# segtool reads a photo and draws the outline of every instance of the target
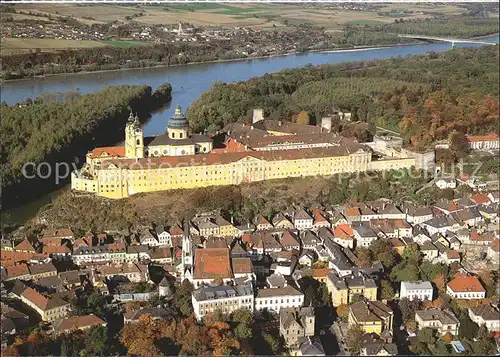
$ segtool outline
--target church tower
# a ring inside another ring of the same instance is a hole
[[[125,138],[126,158],[144,158],[144,134],[139,121],[139,120],[136,114],[135,118],[131,112],[126,125],[125,132]]]
[[[190,233],[189,228],[189,220],[186,218],[184,226],[184,231],[182,245],[181,277],[181,281],[187,279],[191,281],[193,277],[193,259],[194,261],[193,252],[193,244]]]
[[[168,137],[171,139],[176,139],[176,140],[188,138],[189,132],[189,125],[186,116],[182,112],[180,105],[178,105],[173,116],[169,120],[167,125]]]

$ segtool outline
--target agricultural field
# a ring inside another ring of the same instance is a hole
[[[18,38],[2,38],[0,43],[1,55],[5,55],[13,53],[20,53],[32,51],[36,51],[36,49],[40,49],[41,52],[52,52],[56,50],[75,49],[83,48],[100,47],[112,46],[117,47],[124,47],[143,46],[148,44],[147,42],[133,41],[102,41],[80,40],[48,39]]]
[[[416,18],[423,18],[430,17],[423,12],[439,12],[451,15],[463,13],[464,9],[455,5],[413,4],[389,4],[377,10],[365,11],[336,10],[325,7],[316,7],[300,5],[270,4],[241,4],[203,3],[192,3],[188,4],[180,4],[149,6],[136,5],[132,6],[125,6],[97,4],[88,5],[58,4],[51,5],[43,4],[26,4],[15,6],[18,11],[29,12],[46,15],[70,16],[85,23],[104,23],[114,21],[126,23],[135,15],[132,20],[146,25],[165,24],[174,24],[180,21],[200,26],[223,26],[227,27],[242,26],[263,28],[277,26],[283,26],[307,22],[316,25],[324,26],[329,29],[336,28],[347,23],[370,24],[388,23],[393,22],[395,17]]]
[[[97,47],[104,47],[109,45],[98,41],[82,40],[79,41],[75,40],[42,39],[24,38],[2,38],[0,43],[1,55],[5,55],[11,53],[16,53],[29,52],[30,50],[34,51],[38,49],[43,52],[51,52],[56,50]]]

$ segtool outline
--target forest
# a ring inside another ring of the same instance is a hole
[[[130,111],[136,112],[143,121],[153,111],[171,100],[171,85],[166,83],[153,92],[150,86],[121,86],[107,87],[98,92],[84,95],[77,91],[62,93],[44,93],[33,101],[29,99],[22,103],[10,106],[3,103],[0,108],[1,121],[0,126],[0,175],[4,197],[3,205],[9,206],[15,200],[32,198],[45,192],[44,187],[52,187],[56,184],[54,175],[45,180],[27,179],[21,173],[26,162],[35,164],[27,168],[27,174],[32,175],[32,169],[44,161],[49,164],[53,174],[57,163],[78,163],[89,150],[99,146],[112,145],[123,138],[123,130]],[[43,170],[42,175],[47,174]]]
[[[307,111],[313,123],[322,117],[333,113],[338,108],[352,112],[353,119],[401,132],[406,143],[418,149],[430,147],[434,141],[447,138],[454,130],[469,134],[483,134],[497,130],[498,118],[499,70],[498,66],[499,54],[497,45],[472,48],[461,48],[439,54],[431,52],[426,55],[319,66],[307,66],[297,69],[290,69],[241,82],[227,84],[219,82],[190,106],[186,114],[191,125],[197,132],[206,129],[215,132],[234,120],[250,121],[252,109],[262,107],[269,119],[292,120],[300,111]]]

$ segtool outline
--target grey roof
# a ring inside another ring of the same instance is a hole
[[[154,228],[157,235],[158,235],[166,231],[164,225],[158,225]]]
[[[366,344],[363,348],[365,349],[366,355],[370,356],[371,355],[378,355],[382,350],[386,351],[388,355],[396,356],[398,353],[397,345],[393,343],[386,343],[381,340],[377,341],[374,341],[376,342]]]
[[[470,310],[477,316],[481,316],[484,320],[488,321],[492,321],[490,320],[496,321],[500,320],[500,313],[498,309],[489,304],[484,304],[477,306],[468,309]]]
[[[377,213],[382,214],[402,214],[402,212],[395,206],[391,204],[389,204],[383,209],[379,212]]]
[[[287,222],[291,223],[289,219],[281,212],[277,213],[272,219],[272,223],[275,227],[278,223],[285,221],[289,221]]]
[[[357,232],[361,237],[366,238],[375,238],[378,236],[377,235],[374,230],[367,225],[365,224],[362,224],[358,225],[353,225],[353,230]]]
[[[436,308],[429,308],[431,309],[415,311],[417,315],[424,321],[430,321],[439,320],[443,324],[458,324],[459,320],[453,314],[450,310],[443,310]]]
[[[353,265],[348,259],[344,252],[343,253],[342,248],[335,243],[329,239],[325,239],[324,244],[324,245],[329,252],[333,255],[332,264],[336,266],[339,270],[348,270],[352,269]]]
[[[57,276],[51,276],[47,277],[44,277],[40,279],[36,282],[36,284],[47,288],[55,288],[60,287],[64,284],[63,283],[61,278]]]
[[[174,139],[170,138],[167,134],[161,134],[163,135],[159,135],[150,137],[145,137],[144,140],[144,145],[147,147],[166,145],[180,146],[181,145],[191,145],[195,144],[191,137],[189,137],[181,139]]]
[[[213,300],[233,297],[240,296],[244,296],[253,295],[253,290],[251,285],[240,285],[236,286],[213,286],[203,287],[196,290],[192,293],[193,297],[198,301]]]
[[[51,272],[56,272],[57,274],[57,270],[55,266],[50,262],[49,263],[41,264],[37,264],[29,266],[29,271],[31,275],[37,274],[41,274]]]
[[[142,245],[146,240],[150,239],[157,240],[157,239],[152,233],[149,229],[145,230],[144,230],[139,237],[139,240]]]
[[[314,219],[302,208],[298,208],[294,215],[294,220],[310,220]]]
[[[266,281],[269,286],[273,288],[276,287],[283,287],[287,284],[286,280],[283,275],[279,274],[272,274],[266,278]]]
[[[323,347],[319,339],[320,338],[312,337],[302,338],[301,341],[300,348],[302,357],[303,356],[325,356],[325,352]]]
[[[332,283],[336,288],[340,290],[348,288],[350,289],[363,286],[365,288],[376,288],[377,286],[374,280],[362,272],[358,271],[343,277],[338,277],[335,273],[331,272],[327,274],[327,277]]]
[[[331,230],[326,227],[321,227],[318,229],[317,236],[323,239],[332,239],[334,238],[334,234],[331,231]]]
[[[429,290],[427,289],[433,290],[432,284],[428,281],[417,281],[413,282],[407,281],[401,281],[401,286],[405,286],[407,290],[413,290],[418,289],[422,290],[424,289]]]
[[[424,224],[428,225],[435,228],[441,228],[448,227],[454,224],[455,223],[452,218],[447,216],[441,215],[443,216],[437,216],[430,219],[424,222]]]
[[[303,236],[301,238],[303,245],[314,245],[318,243],[321,243],[321,239],[318,238],[312,231],[308,230],[307,230]]]

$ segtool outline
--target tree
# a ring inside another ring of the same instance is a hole
[[[491,334],[484,325],[479,328],[477,335],[477,341],[474,345],[475,352],[481,355],[489,355],[496,352],[496,346],[494,342]]]
[[[413,320],[408,320],[410,321],[406,321],[405,324],[406,328],[411,331],[416,331],[418,327],[418,326],[417,322]]]
[[[301,111],[298,115],[296,121],[297,124],[308,125],[310,125],[310,120],[309,113],[306,111]]]
[[[393,299],[395,292],[393,288],[391,283],[387,280],[383,279],[382,281],[381,279],[381,298],[384,299],[389,300]]]
[[[252,337],[252,329],[250,325],[246,323],[239,323],[235,329],[234,331],[235,337],[239,340],[244,340],[248,339]]]
[[[268,345],[270,350],[275,354],[277,354],[278,353],[280,349],[280,345],[278,340],[273,335],[268,333],[264,333],[264,339]]]
[[[453,334],[452,334],[449,332],[448,332],[443,336],[441,338],[442,340],[447,343],[450,343],[454,338]]]
[[[413,320],[415,316],[415,312],[420,308],[420,302],[417,300],[410,300],[407,298],[402,298],[401,300],[400,298],[398,305],[401,312],[403,321]]]
[[[107,327],[99,326],[92,326],[87,333],[87,340],[86,348],[79,354],[87,356],[104,356],[109,355],[108,350],[108,334]]]
[[[158,338],[157,330],[155,329],[152,317],[149,315],[140,316],[139,321],[132,324],[125,324],[125,325],[120,332],[120,341],[127,349],[128,354],[144,357],[154,357],[160,355],[160,352],[155,343]]]
[[[347,321],[347,319],[349,312],[349,306],[346,304],[342,304],[336,307],[336,313],[339,318],[343,321]]]
[[[346,339],[346,344],[349,348],[351,353],[357,354],[360,350],[362,345],[362,338],[364,334],[364,332],[359,325],[353,325],[347,330],[345,341]]]
[[[433,345],[436,341],[435,332],[433,329],[429,328],[424,328],[419,330],[417,335],[418,339],[418,341],[424,343],[428,345]]]
[[[240,323],[244,323],[249,325],[253,324],[254,320],[253,314],[252,313],[249,309],[245,308],[241,308],[236,310],[231,314],[231,320],[234,322]]]
[[[471,320],[468,314],[463,314],[461,318],[458,320],[460,320],[459,331],[459,337],[462,338],[472,339],[476,337],[478,333],[479,327],[476,323]]]
[[[371,267],[373,262],[372,260],[372,256],[371,252],[368,248],[362,247],[356,247],[355,252],[356,255],[360,262],[361,267],[366,268]]]
[[[453,131],[449,136],[449,142],[450,148],[452,151],[457,152],[463,154],[468,152],[469,148],[469,144],[467,138],[467,137],[463,132]]]

